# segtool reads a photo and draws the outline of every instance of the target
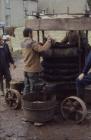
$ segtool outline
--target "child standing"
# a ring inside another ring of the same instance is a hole
[[[51,38],[48,38],[44,45],[43,46],[38,43],[37,42],[33,40],[32,35],[32,29],[28,28],[25,28],[23,32],[24,40],[21,44],[22,50],[24,61],[24,73],[25,79],[24,83],[25,81],[24,91],[24,95],[32,93],[34,93],[35,89],[34,88],[37,81],[38,83],[39,76],[43,69],[41,65],[40,58],[40,57],[39,53],[45,51],[47,51],[51,46]]]

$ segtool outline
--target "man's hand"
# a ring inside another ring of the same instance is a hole
[[[51,42],[52,40],[53,39],[49,36],[48,35],[47,41]]]
[[[54,45],[56,41],[49,36],[48,35],[47,41],[51,42],[52,45]]]
[[[82,80],[84,77],[84,73],[81,73],[78,77],[79,80]]]

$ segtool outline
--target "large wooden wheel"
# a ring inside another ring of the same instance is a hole
[[[68,120],[72,120],[76,122],[77,123],[81,123],[85,118],[87,114],[87,109],[85,103],[79,98],[74,96],[70,96],[72,97],[69,97],[63,100],[61,104],[60,105],[61,113],[64,119]]]
[[[13,109],[17,109],[21,108],[21,97],[20,93],[16,90],[15,89],[11,89],[7,91],[5,96],[5,100],[6,102],[9,106],[10,107]]]

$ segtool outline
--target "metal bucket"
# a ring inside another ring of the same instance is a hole
[[[35,122],[45,122],[53,119],[55,111],[56,103],[56,98],[54,95],[50,100],[44,101],[34,101],[24,100],[23,98],[23,106],[24,116],[28,121]]]

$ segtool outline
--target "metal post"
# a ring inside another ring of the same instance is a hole
[[[82,68],[82,64],[81,60],[82,56],[82,52],[80,52],[81,50],[81,39],[80,38],[81,34],[79,30],[79,38],[78,42],[79,52],[79,73],[81,73]]]
[[[44,30],[42,30],[42,40],[44,44]]]
[[[40,40],[40,36],[39,38],[40,33],[38,29],[37,33],[37,37],[38,43]]]

